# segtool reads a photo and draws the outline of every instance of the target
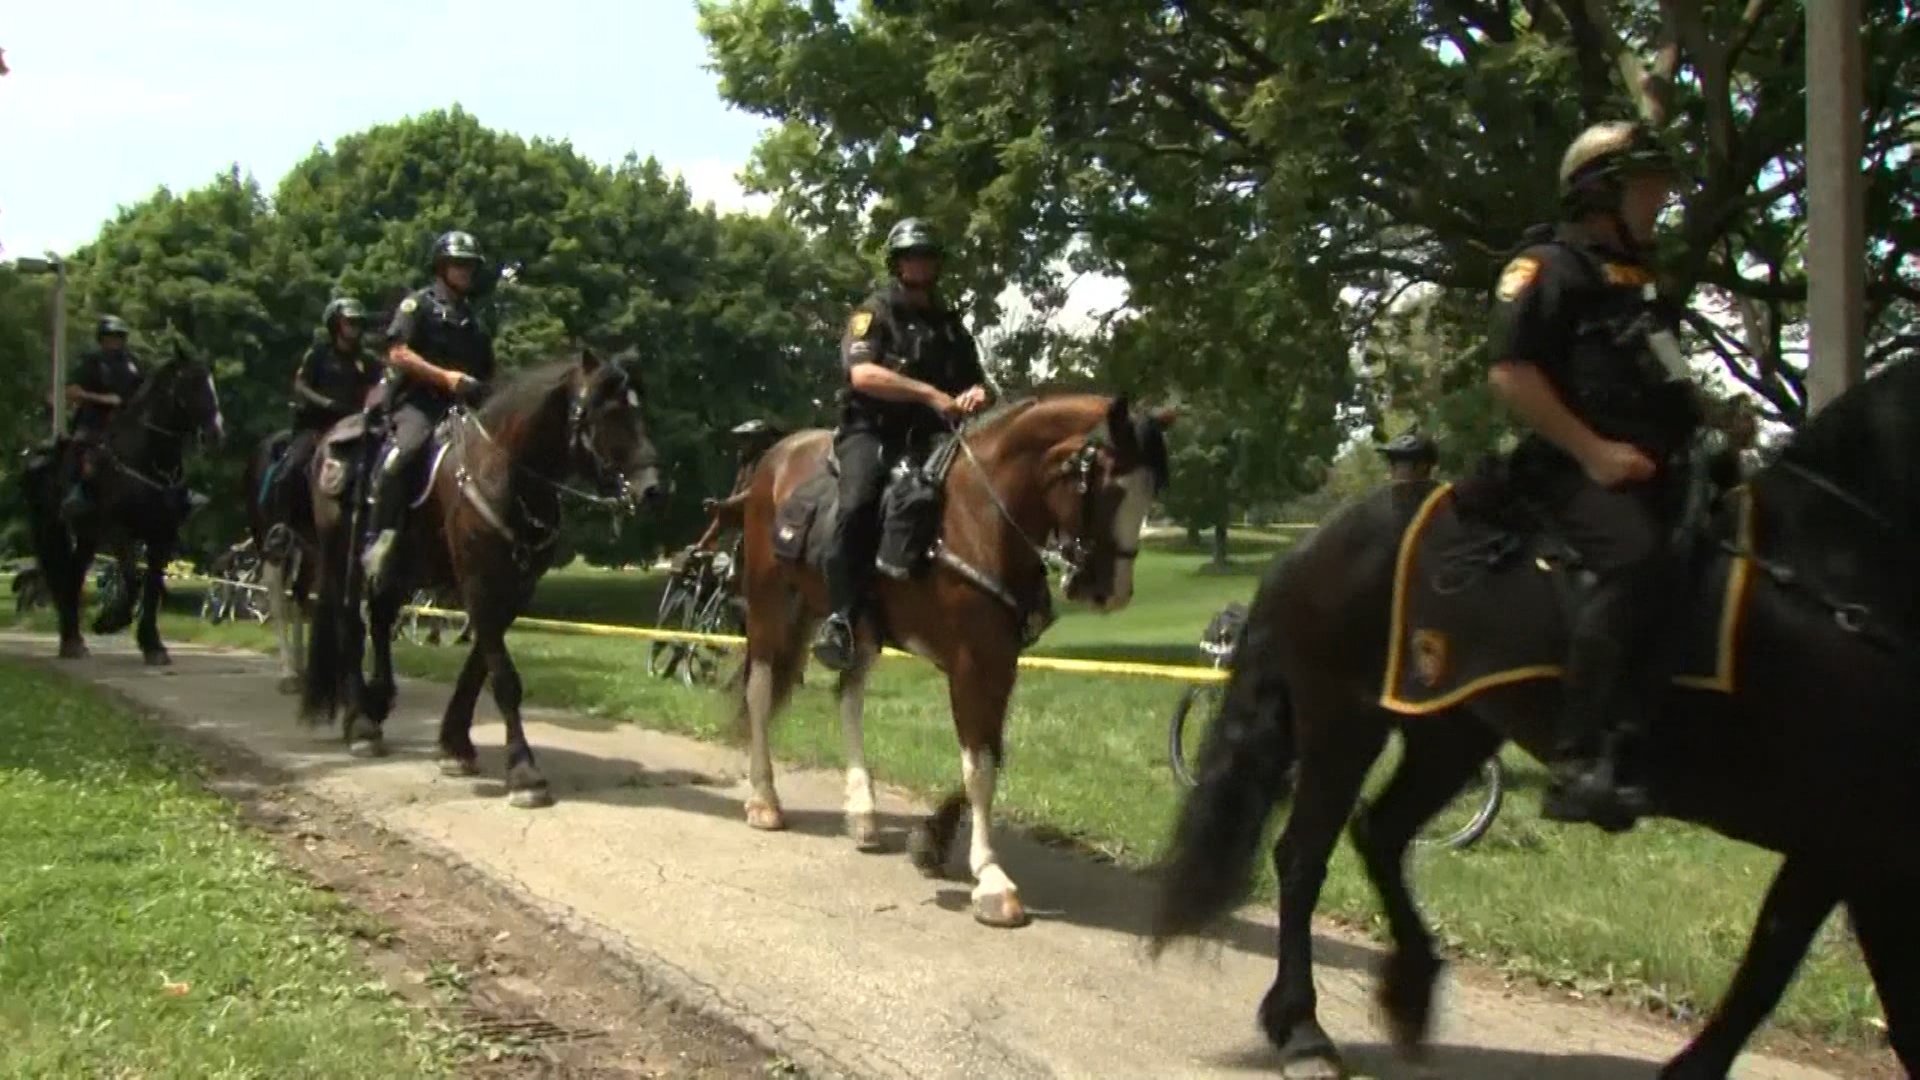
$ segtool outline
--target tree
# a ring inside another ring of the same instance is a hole
[[[672,537],[699,531],[701,499],[726,483],[732,469],[711,433],[755,415],[793,424],[808,421],[837,371],[837,331],[865,281],[853,253],[821,245],[778,218],[722,217],[694,206],[686,187],[652,160],[630,159],[611,169],[582,158],[566,144],[491,131],[457,106],[344,137],[296,165],[271,194],[235,169],[184,195],[164,190],[124,211],[73,259],[77,295],[86,313],[115,310],[136,326],[136,344],[152,354],[176,336],[213,361],[237,449],[196,467],[194,481],[206,492],[236,491],[244,450],[285,422],[293,365],[319,333],[318,316],[330,298],[350,294],[382,312],[428,279],[427,256],[435,236],[450,228],[469,229],[511,274],[483,284],[479,314],[492,325],[506,370],[565,356],[581,344],[639,347],[653,437],[677,484],[668,508],[619,530],[604,513],[574,511],[573,548],[596,562],[632,562],[648,558]],[[219,498],[193,524],[202,551],[224,548],[243,529],[243,506]]]
[[[1555,161],[1575,132],[1592,121],[1638,114],[1654,122],[1699,176],[1665,256],[1667,295],[1735,305],[1753,331],[1731,338],[1698,319],[1694,328],[1718,347],[1730,372],[1790,422],[1805,414],[1804,376],[1782,347],[1806,294],[1798,200],[1805,184],[1802,5],[1612,2],[1347,0],[1309,5],[1231,5],[1209,0],[901,0],[863,5],[858,15],[812,0],[705,0],[701,16],[725,97],[779,123],[758,150],[752,181],[812,226],[853,236],[905,203],[962,231],[966,279],[988,295],[1006,280],[1034,289],[1057,279],[1059,260],[1123,275],[1143,317],[1182,317],[1205,333],[1193,346],[1242,341],[1247,357],[1283,353],[1308,364],[1341,359],[1283,342],[1363,341],[1400,292],[1419,285],[1437,286],[1433,332],[1459,353],[1480,339],[1485,289],[1527,225],[1552,214]],[[1919,25],[1910,0],[1868,0],[1865,26],[1872,360],[1880,363],[1913,349],[1917,233],[1908,152],[1916,128]]]

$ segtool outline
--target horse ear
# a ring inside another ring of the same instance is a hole
[[[583,372],[590,376],[598,371],[603,362],[596,352],[590,347],[583,347],[580,358],[579,365]]]
[[[1131,457],[1138,451],[1136,435],[1131,422],[1128,395],[1122,394],[1112,399],[1106,416],[1105,425],[1108,440],[1115,453],[1123,457]]]

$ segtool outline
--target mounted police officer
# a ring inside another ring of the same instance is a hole
[[[1646,260],[1658,217],[1675,193],[1676,172],[1669,158],[1637,123],[1611,122],[1588,128],[1567,149],[1559,173],[1564,221],[1529,234],[1530,244],[1505,266],[1496,285],[1489,342],[1492,386],[1530,431],[1510,461],[1515,478],[1541,495],[1558,531],[1597,580],[1574,619],[1565,683],[1567,708],[1556,734],[1558,756],[1542,815],[1550,819],[1624,830],[1647,811],[1646,793],[1618,775],[1621,742],[1644,734],[1666,689],[1661,650],[1662,597],[1671,590],[1670,536],[1680,500],[1668,470],[1690,445],[1701,416]]]
[[[115,314],[102,315],[96,326],[96,347],[81,356],[64,391],[66,401],[75,407],[69,428],[73,441],[75,475],[60,512],[70,518],[90,512],[92,503],[88,489],[96,448],[103,442],[110,419],[117,409],[138,392],[147,377],[143,365],[127,348],[130,326]]]
[[[322,436],[342,419],[360,412],[377,378],[375,363],[365,350],[362,337],[367,314],[361,304],[351,297],[332,300],[323,311],[322,324],[327,337],[310,348],[298,368],[293,382],[294,402],[293,434],[268,495],[269,518],[274,522],[265,538],[264,553],[273,559],[283,556],[292,538],[288,523],[296,484],[304,475]]]
[[[431,438],[436,426],[456,402],[477,404],[494,373],[495,359],[491,337],[476,318],[467,301],[484,260],[476,239],[465,231],[451,231],[437,238],[431,255],[435,281],[402,300],[388,329],[386,363],[393,386],[387,442],[376,472],[372,519],[376,533],[365,554],[364,565],[370,583],[379,588],[401,528],[409,494],[405,486],[412,465]]]
[[[839,469],[839,511],[825,568],[831,612],[813,641],[814,658],[833,671],[846,671],[855,661],[854,627],[868,591],[880,537],[880,503],[891,468],[910,449],[922,449],[955,420],[977,412],[989,402],[990,393],[974,339],[936,291],[944,250],[929,226],[919,219],[907,218],[892,227],[885,242],[890,281],[855,308],[840,348],[848,377],[834,449]]]
[[[1416,431],[1409,431],[1392,440],[1380,451],[1389,465],[1389,477],[1393,482],[1429,480],[1438,462],[1438,448],[1431,438]]]

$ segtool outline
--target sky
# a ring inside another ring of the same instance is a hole
[[[63,0],[59,3],[7,3],[0,36],[10,74],[0,78],[0,241],[10,256],[71,249],[89,239],[118,206],[138,202],[162,184],[177,189],[199,186],[235,162],[270,186],[320,141],[458,102],[485,124],[527,136],[564,137],[587,156],[610,163],[635,150],[683,174],[696,197],[733,210],[745,201],[734,174],[745,162],[767,122],[731,109],[718,97],[691,0],[416,0],[410,4],[343,0],[299,5],[245,0]]]
[[[317,144],[384,122],[458,103],[486,125],[526,136],[564,138],[589,157],[611,164],[631,152],[654,156],[685,179],[696,198],[724,210],[766,210],[768,199],[745,195],[736,177],[769,122],[729,107],[718,95],[692,0],[415,0],[409,3],[338,0],[302,5],[256,0],[23,0],[5,5],[0,42],[10,74],[0,78],[0,246],[8,257],[71,250],[89,239],[119,206],[140,202],[162,184],[179,191],[201,185],[236,162],[270,188]],[[1119,281],[1088,278],[1075,287],[1065,320],[1072,324],[1124,302]]]

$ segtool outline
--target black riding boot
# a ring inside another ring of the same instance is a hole
[[[842,517],[836,524],[834,547],[824,567],[831,613],[816,633],[813,648],[815,660],[831,670],[842,673],[852,668],[857,658],[856,624],[869,588],[878,538],[875,524],[843,508]]]
[[[375,534],[363,557],[363,565],[370,592],[379,592],[385,584],[402,523],[402,517],[405,507],[405,493],[403,489],[404,469],[383,469],[374,474],[375,490],[369,516]]]
[[[860,583],[843,547],[830,555],[824,566],[831,613],[818,629],[813,644],[813,656],[820,664],[836,672],[846,672],[855,664],[857,644],[854,629],[859,607]]]
[[[1597,589],[1577,619],[1565,681],[1566,706],[1559,726],[1552,782],[1542,801],[1542,816],[1548,820],[1593,824],[1609,832],[1626,831],[1650,810],[1645,789],[1624,783],[1620,774],[1622,752],[1630,735],[1645,732],[1660,689],[1657,681],[1647,675],[1654,650],[1646,642],[1634,640],[1635,618],[1625,582],[1614,582]]]

